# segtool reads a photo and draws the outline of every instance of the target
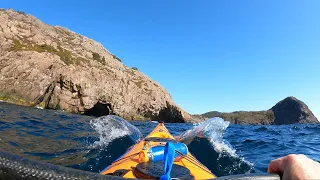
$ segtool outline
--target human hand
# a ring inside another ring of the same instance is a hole
[[[290,155],[276,159],[270,162],[270,163],[268,167],[268,172],[271,173],[283,174],[282,180],[297,180],[320,179],[320,163],[317,162],[310,159],[304,155],[300,154],[298,155],[294,154],[290,154]]]

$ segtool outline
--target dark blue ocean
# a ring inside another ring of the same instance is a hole
[[[156,126],[157,122],[126,121],[116,116],[109,116],[97,118],[71,114],[59,111],[45,110],[8,104],[0,101],[0,150],[41,161],[88,171],[99,172],[125,152],[127,148],[146,135]],[[189,151],[201,162],[209,168],[216,176],[257,172],[266,172],[268,164],[271,160],[292,153],[302,153],[315,160],[320,162],[320,125],[303,124],[272,126],[232,125],[220,118],[213,118],[199,124],[165,124],[171,133],[182,141],[188,144]]]

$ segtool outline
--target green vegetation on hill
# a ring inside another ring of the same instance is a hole
[[[20,14],[26,15],[24,11],[16,11]]]
[[[122,62],[120,58],[119,58],[115,55],[113,53],[112,57],[113,55],[113,58],[121,62]]]
[[[34,104],[34,102],[26,100],[26,99],[21,97],[18,95],[13,93],[1,92],[0,93],[0,100],[11,103],[21,105],[30,106]]]
[[[228,113],[223,113],[216,111],[211,111],[203,114],[200,116],[207,118],[219,117],[234,124],[272,124],[274,119],[274,116],[272,111],[270,110],[266,111],[239,111]]]
[[[212,111],[208,112],[200,115],[206,118],[219,117],[220,117],[222,113],[217,111]]]
[[[59,46],[58,46],[57,50],[55,47],[45,44],[40,45],[36,44],[28,43],[23,44],[18,40],[14,40],[13,43],[14,43],[12,47],[8,50],[13,51],[30,51],[43,52],[47,52],[55,54],[60,57],[61,60],[67,65],[73,64],[80,65],[81,62],[86,63],[89,61],[81,57],[73,57],[71,51],[69,51]]]
[[[100,54],[96,53],[97,52],[92,52],[93,59],[99,62],[104,65],[106,65],[105,58],[103,57],[101,58]]]
[[[142,85],[143,81],[141,80],[139,81],[133,82],[135,83],[137,87],[142,88]]]

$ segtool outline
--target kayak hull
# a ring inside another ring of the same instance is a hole
[[[139,178],[137,173],[136,168],[143,160],[146,161],[142,155],[147,146],[153,147],[158,146],[164,146],[166,142],[164,141],[175,141],[175,139],[166,128],[163,123],[159,123],[154,129],[151,133],[142,140],[136,144],[132,146],[119,158],[115,161],[109,166],[100,173],[104,175],[112,175],[121,176],[125,178]],[[186,152],[188,153],[181,158],[175,159],[174,164],[180,167],[184,167],[190,171],[190,176],[196,179],[211,179],[216,177],[210,170],[199,162],[196,158],[192,156],[190,152]],[[147,176],[142,178],[148,178]]]

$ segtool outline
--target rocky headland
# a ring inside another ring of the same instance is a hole
[[[215,117],[220,117],[229,122],[233,124],[245,124],[266,125],[273,125],[271,124],[279,125],[286,124],[305,123],[309,123],[313,124],[316,123],[320,123],[319,121],[310,110],[307,105],[303,102],[294,97],[287,97],[279,102],[274,106],[270,109],[265,111],[239,111],[228,113],[224,113],[216,111],[211,111],[200,115],[203,119]]]
[[[33,106],[38,106],[44,108],[62,110],[70,112],[98,116],[110,114],[115,114],[127,119],[160,120],[167,122],[184,122],[193,120],[191,116],[175,104],[170,95],[162,86],[142,73],[136,68],[131,68],[124,65],[118,57],[107,50],[100,43],[71,31],[63,27],[47,25],[31,15],[9,9],[9,10],[0,9],[0,100],[22,105]]]

